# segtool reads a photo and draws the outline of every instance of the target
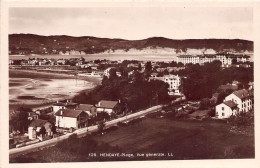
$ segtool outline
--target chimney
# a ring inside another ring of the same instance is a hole
[[[57,100],[57,103],[59,103],[59,100]]]
[[[121,103],[121,100],[119,98],[118,103]]]
[[[63,111],[61,109],[61,117],[63,115]]]

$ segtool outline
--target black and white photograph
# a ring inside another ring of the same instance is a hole
[[[254,61],[256,57],[254,45],[256,37],[254,23],[254,7],[249,5],[237,6],[234,2],[227,6],[170,5],[146,6],[135,5],[109,6],[88,5],[78,6],[12,6],[8,8],[7,29],[8,42],[6,45],[8,53],[4,56],[8,62],[4,62],[8,68],[7,88],[8,92],[8,111],[5,119],[8,126],[9,150],[8,156],[10,165],[25,163],[74,163],[99,162],[158,161],[167,161],[256,159],[255,136],[255,89]]]

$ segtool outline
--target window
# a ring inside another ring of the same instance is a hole
[[[224,110],[224,107],[222,107],[222,110]]]
[[[222,116],[225,116],[224,112],[223,114],[222,112]]]

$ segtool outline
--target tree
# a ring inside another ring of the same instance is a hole
[[[143,79],[143,78],[142,74],[137,71],[134,71],[134,72],[132,76],[132,80],[137,82],[138,81],[142,81]]]
[[[41,136],[44,137],[46,133],[46,130],[44,126],[42,126],[39,132],[39,135],[43,135]]]
[[[140,62],[138,65],[138,70],[141,71],[142,69]]]
[[[105,126],[105,122],[104,121],[100,121],[98,124],[98,131],[100,134],[103,130]]]
[[[96,118],[98,121],[102,121],[107,120],[110,118],[109,114],[105,112],[100,112],[102,113],[98,113]]]
[[[152,68],[151,62],[149,61],[148,61],[145,66],[145,70],[147,73],[151,72]]]
[[[209,110],[208,114],[210,117],[214,117],[215,115],[215,109],[213,108]]]
[[[216,103],[216,104],[220,104],[224,101],[225,97],[226,97],[234,91],[229,89],[225,91],[220,93],[218,96]]]
[[[163,75],[169,75],[169,73],[167,69],[166,68],[163,72]]]
[[[209,100],[211,99],[206,98],[202,99],[202,101],[200,103],[200,109],[203,110],[210,108],[212,105],[211,101]]]
[[[53,134],[56,134],[57,133],[56,128],[56,126],[54,125],[52,125],[51,130]]]
[[[116,70],[117,69],[114,68],[110,69],[109,73],[109,77],[110,79],[114,79],[117,78],[116,71]]]
[[[233,58],[235,59],[232,59],[232,63],[233,65],[237,64],[237,59]]]
[[[30,120],[29,122],[28,117],[28,112],[31,112],[32,110],[28,108],[21,107],[20,106],[17,110],[16,114],[14,116],[10,121],[10,126],[12,126],[12,128],[16,131],[18,130],[23,133],[24,133],[26,129],[27,130]]]

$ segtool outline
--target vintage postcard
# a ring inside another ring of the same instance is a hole
[[[101,2],[9,2],[2,2],[1,43],[1,107],[3,113],[1,119],[2,152],[3,167],[29,167],[35,164],[40,167],[47,166],[38,163],[46,163],[57,167],[100,166],[136,166],[163,167],[167,166],[188,167],[258,167],[257,156],[257,86],[257,42],[259,38],[259,22],[259,2],[228,2],[223,3],[205,2]]]

